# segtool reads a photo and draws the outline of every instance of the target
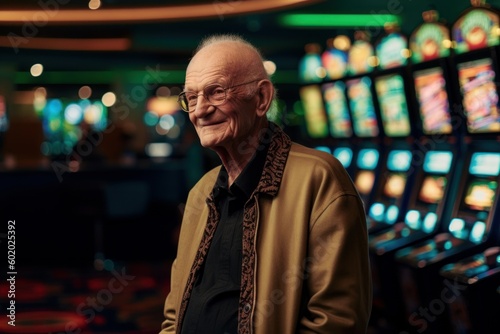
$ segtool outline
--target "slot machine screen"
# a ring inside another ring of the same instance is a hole
[[[487,210],[491,208],[494,202],[496,190],[498,186],[498,182],[486,179],[477,178],[470,181],[467,187],[464,199],[464,203],[469,209],[474,210],[480,211]]]
[[[412,159],[412,153],[408,150],[393,150],[388,154],[387,165],[388,170],[398,172],[407,172],[410,167]]]
[[[333,155],[341,162],[344,167],[344,168],[348,168],[351,164],[353,155],[353,150],[348,147],[338,147],[333,151]]]
[[[380,105],[382,122],[384,130],[387,136],[394,137],[408,136],[411,130],[407,102],[404,90],[404,85],[403,78],[398,74],[389,75],[375,78],[375,86],[377,95]]]
[[[448,94],[446,90],[446,81],[444,78],[442,69],[438,67],[415,72],[414,77],[415,89],[419,106],[419,110],[423,128],[423,133],[427,135],[432,134],[451,134],[452,130],[450,110],[448,99]]]
[[[498,176],[500,173],[500,153],[475,152],[472,156],[469,166],[469,172],[472,178],[469,178],[463,200],[462,207],[472,210],[482,211],[490,209],[494,203],[496,192],[498,185]]]
[[[321,56],[316,53],[308,53],[300,60],[299,67],[299,75],[302,82],[307,83],[312,83],[321,82],[322,80],[321,74],[322,68]]]
[[[455,43],[455,53],[460,54],[473,50],[484,48],[491,46],[498,45],[500,41],[498,36],[499,22],[498,14],[486,9],[481,8],[477,8],[468,12],[456,21],[452,28],[452,36]]]
[[[325,68],[327,77],[329,79],[338,79],[344,76],[347,70],[347,53],[335,48],[331,48],[324,51],[321,56],[322,66]]]
[[[310,137],[315,138],[325,138],[328,134],[328,122],[323,102],[321,88],[317,85],[308,85],[300,88],[300,95],[304,111],[307,131]]]
[[[448,151],[428,151],[425,157],[423,167],[425,174],[418,196],[419,200],[425,203],[432,204],[436,204],[443,198],[448,179],[442,174],[446,174],[450,171],[453,157],[452,153]]]
[[[473,175],[480,176],[498,176],[500,173],[500,153],[475,152],[473,153],[469,167],[469,173]]]
[[[324,84],[322,88],[329,124],[330,132],[333,137],[338,138],[348,138],[352,136],[352,125],[348,109],[346,96],[345,95],[345,84],[340,81],[332,83]]]
[[[369,42],[361,40],[356,40],[352,45],[348,53],[348,59],[347,72],[351,75],[355,75],[364,73],[368,73],[372,71],[374,67],[373,65],[374,61],[374,51],[373,47]]]
[[[443,176],[433,175],[427,175],[424,179],[421,188],[419,192],[418,199],[425,203],[431,204],[435,204],[439,202],[443,198],[447,182],[447,178]]]
[[[450,32],[447,26],[443,24],[434,22],[425,22],[410,36],[411,59],[413,63],[419,63],[439,58],[450,56],[450,48],[451,43],[450,38]]]
[[[359,170],[356,175],[355,180],[355,185],[360,194],[365,195],[369,195],[373,188],[375,177],[374,170],[378,164],[379,156],[379,152],[375,149],[361,149],[358,154],[357,161],[357,166]]]
[[[383,191],[385,196],[392,198],[399,198],[403,193],[405,188],[406,182],[406,173],[409,169],[411,162],[411,155],[410,151],[406,150],[394,150],[389,153],[387,163],[387,169],[392,172],[388,174],[385,182]]]
[[[458,68],[459,82],[462,95],[462,102],[467,120],[467,128],[469,133],[487,133],[500,131],[499,99],[495,81],[496,72],[493,68],[492,59],[487,58],[477,60],[464,63],[458,64]]]
[[[446,174],[450,171],[452,162],[453,156],[452,152],[448,151],[428,151],[425,157],[423,167],[424,172],[428,173],[437,174]]]
[[[406,182],[406,175],[401,173],[393,173],[389,174],[386,180],[384,187],[384,195],[390,198],[399,198],[403,193],[405,188]]]
[[[408,44],[406,37],[399,33],[395,32],[387,35],[382,38],[376,47],[376,53],[379,60],[379,67],[382,69],[387,69],[405,65],[407,62],[407,57],[410,53],[406,53]]]
[[[7,131],[8,127],[8,122],[6,106],[5,99],[3,95],[0,95],[0,132],[4,132]]]
[[[349,100],[349,104],[352,114],[352,118],[354,133],[359,137],[375,137],[379,134],[379,130],[374,106],[372,92],[371,90],[372,82],[369,77],[361,77],[363,78],[349,80],[346,82],[347,88],[347,93]]]

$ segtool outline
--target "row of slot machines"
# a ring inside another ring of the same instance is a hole
[[[447,53],[433,51],[434,57],[420,57],[420,61],[395,65],[356,75],[346,75],[337,79],[326,78],[321,82],[304,84],[300,89],[309,133],[316,148],[332,153],[342,162],[351,176],[365,204],[367,219],[374,291],[372,322],[388,333],[498,333],[500,322],[497,314],[500,309],[500,213],[499,208],[500,186],[500,120],[498,56],[500,40],[499,15],[497,11],[482,6],[468,9],[457,19],[447,34],[445,25],[435,22],[425,22],[415,30],[410,39],[411,55],[430,45],[448,47]],[[382,65],[384,55],[402,54],[401,42],[376,47],[384,52],[377,55]],[[380,43],[389,40],[390,32]]]

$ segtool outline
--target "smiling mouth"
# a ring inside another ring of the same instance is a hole
[[[201,127],[207,127],[221,124],[224,122],[222,121],[218,121],[220,122],[216,122],[204,123],[200,124]]]

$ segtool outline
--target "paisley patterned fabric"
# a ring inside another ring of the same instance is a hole
[[[275,124],[270,122],[270,126],[260,134],[260,142],[264,144],[269,141],[269,148],[262,174],[258,185],[244,207],[243,224],[242,269],[241,286],[238,317],[238,334],[246,334],[252,332],[251,314],[254,307],[254,273],[256,252],[255,248],[255,238],[257,227],[257,206],[259,195],[264,194],[271,196],[276,196],[278,192],[286,162],[291,146],[291,139]],[[220,214],[217,210],[214,200],[214,194],[213,189],[206,202],[209,208],[209,214],[203,237],[197,252],[183,295],[178,317],[178,323],[182,324],[191,293],[207,254],[220,218]],[[181,326],[177,326],[177,332],[179,333]],[[256,149],[261,149],[262,145]]]

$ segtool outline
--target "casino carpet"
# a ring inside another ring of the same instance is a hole
[[[0,321],[0,333],[21,333],[25,334],[36,333],[102,333],[143,334],[158,333],[163,319],[163,304],[169,288],[169,271],[171,263],[146,264],[142,263],[115,263],[110,260],[97,260],[93,268],[18,268],[15,284],[15,298],[8,298],[10,286],[4,280],[0,285],[0,303],[4,314],[11,300],[15,300],[15,327],[9,324],[10,319],[4,315]]]

